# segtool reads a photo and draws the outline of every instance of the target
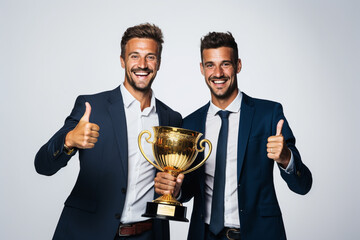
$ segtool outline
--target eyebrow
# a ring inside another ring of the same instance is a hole
[[[232,63],[232,61],[230,60],[225,60],[220,63]],[[214,62],[212,61],[208,61],[203,64],[210,64],[208,63],[214,64]]]
[[[139,54],[139,52],[138,52],[132,51],[134,52],[131,52],[127,55],[130,56],[132,54]]]
[[[127,55],[130,56],[132,54],[141,54],[138,52],[134,51],[132,52],[131,52]],[[148,53],[144,56],[152,55],[157,56],[156,53]]]

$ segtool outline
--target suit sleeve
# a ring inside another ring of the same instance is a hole
[[[80,119],[85,111],[85,100],[83,96],[79,96],[76,100],[75,105],[70,115],[66,119],[64,124],[62,128],[54,134],[50,140],[40,148],[35,157],[35,163],[34,161],[36,171],[40,174],[49,176],[54,174],[63,167],[65,167],[73,155],[77,152],[75,150],[71,155],[67,155],[63,150],[66,135],[70,131],[75,128]]]
[[[294,192],[299,194],[304,195],[310,191],[312,184],[312,175],[310,171],[306,165],[302,162],[300,154],[298,150],[295,145],[296,140],[283,113],[283,110],[281,104],[276,104],[273,117],[272,129],[274,135],[276,132],[276,127],[279,120],[284,119],[284,123],[282,133],[288,148],[292,151],[293,156],[294,160],[294,170],[289,174],[279,167],[280,168],[281,176],[285,181],[290,189]]]

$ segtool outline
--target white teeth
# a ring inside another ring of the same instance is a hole
[[[146,76],[150,73],[146,72],[144,73],[142,72],[135,72],[135,75],[139,76],[137,75],[142,76]]]
[[[216,84],[226,83],[224,82],[226,81],[219,80],[213,82]]]

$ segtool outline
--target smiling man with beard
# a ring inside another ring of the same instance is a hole
[[[163,38],[161,30],[157,26],[150,24],[141,24],[125,30],[121,43],[121,65],[125,70],[125,78],[123,84],[113,90],[91,95],[82,95],[78,97],[71,113],[66,119],[63,127],[40,149],[35,158],[35,168],[38,173],[49,176],[54,174],[66,165],[76,152],[79,152],[80,172],[73,190],[65,202],[64,208],[55,231],[53,239],[84,239],[91,240],[108,239],[169,240],[169,222],[164,220],[150,220],[141,216],[145,211],[146,203],[154,199],[155,195],[153,181],[155,174],[155,169],[143,159],[138,149],[137,136],[142,130],[149,129],[153,126],[180,126],[182,121],[181,115],[170,108],[156,98],[151,88],[153,82],[160,67]],[[145,151],[149,157],[152,153],[150,146]]]
[[[281,104],[275,102],[253,98],[240,91],[237,84],[237,75],[241,70],[241,61],[238,57],[238,47],[231,33],[212,32],[201,39],[201,58],[200,69],[211,92],[211,101],[184,119],[182,127],[203,133],[205,138],[212,142],[214,151],[204,165],[196,171],[190,173],[185,176],[181,174],[176,178],[166,173],[158,173],[155,179],[155,191],[160,194],[172,193],[185,203],[194,197],[194,203],[188,237],[192,240],[218,240],[231,239],[254,240],[285,240],[286,236],[280,209],[276,196],[273,180],[273,172],[274,162],[278,166],[281,176],[293,192],[304,195],[309,191],[312,185],[312,174],[301,160],[299,152],[295,146],[295,138],[285,118]],[[199,153],[194,165],[198,164],[204,157],[204,153]]]

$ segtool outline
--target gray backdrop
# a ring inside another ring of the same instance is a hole
[[[0,0],[0,107],[1,117],[0,160],[0,239],[51,239],[52,235],[65,200],[72,188],[78,173],[78,160],[75,156],[66,167],[50,178],[36,174],[33,164],[34,157],[39,148],[62,126],[64,120],[71,110],[75,99],[79,94],[87,94],[115,88],[125,78],[119,59],[121,37],[126,28],[144,22],[155,23],[163,29],[165,40],[161,68],[153,86],[157,97],[179,111],[185,116],[207,102],[210,96],[199,69],[199,38],[210,31],[231,31],[237,40],[244,68],[238,76],[240,89],[251,96],[274,100],[283,103],[285,113],[297,138],[297,145],[305,162],[312,171],[314,179],[313,188],[307,196],[300,196],[291,192],[280,178],[278,169],[274,169],[276,187],[289,239],[359,239],[359,168],[358,154],[359,140],[359,82],[355,79],[359,68],[359,1],[310,0],[296,1],[275,0],[243,1],[212,1],[164,1],[66,0],[59,1],[39,0]],[[186,239],[188,224],[171,222],[172,239]],[[191,202],[187,213],[190,218]]]

